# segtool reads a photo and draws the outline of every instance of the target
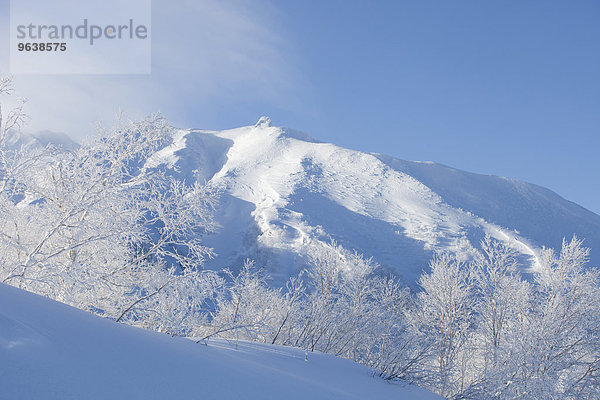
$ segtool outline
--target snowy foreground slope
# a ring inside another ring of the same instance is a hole
[[[306,362],[302,350],[290,348],[241,342],[237,344],[223,341],[212,341],[206,346],[181,338],[176,338],[119,324],[15,288],[0,284],[0,399],[11,399],[239,399],[438,399],[436,395],[416,387],[390,383],[372,376],[368,368],[333,356],[311,353]]]
[[[305,266],[306,254],[310,246],[320,241],[327,242],[332,238],[345,247],[371,256],[388,271],[397,273],[412,285],[436,250],[460,251],[467,254],[486,234],[508,243],[520,252],[524,270],[536,267],[536,253],[543,246],[559,248],[563,237],[571,238],[574,234],[586,240],[585,244],[592,248],[592,262],[600,260],[600,217],[544,188],[505,178],[473,174],[432,163],[409,162],[382,155],[363,153],[316,141],[305,135],[288,129],[271,126],[269,119],[263,117],[256,125],[223,131],[177,130],[172,144],[159,151],[147,163],[146,168],[161,168],[189,182],[196,180],[206,181],[223,191],[216,219],[222,227],[217,232],[204,238],[204,243],[215,249],[218,256],[207,263],[210,268],[238,267],[246,256],[266,267],[275,281],[282,281]]]

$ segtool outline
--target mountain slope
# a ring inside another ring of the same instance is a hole
[[[560,248],[563,236],[569,239],[574,234],[582,238],[594,249],[599,245],[600,216],[570,201],[566,200],[550,190],[540,186],[502,177],[476,174],[458,170],[447,166],[428,162],[417,162],[405,161],[382,155],[376,155],[385,163],[395,169],[406,173],[414,177],[442,196],[445,202],[454,207],[465,209],[495,224],[515,230],[525,237],[533,239],[536,244],[554,248]]]
[[[119,324],[15,288],[0,283],[0,397],[8,399],[177,399],[307,399],[435,399],[440,398],[418,387],[393,384],[372,376],[369,369],[353,362],[324,354],[310,353],[306,362],[303,351],[299,349],[242,342],[212,341],[206,346],[187,340]]]
[[[520,251],[523,269],[535,268],[537,252],[542,245],[557,247],[562,239],[577,234],[592,248],[600,246],[600,217],[544,188],[510,179],[468,173],[433,163],[408,162],[381,155],[363,153],[316,141],[297,131],[271,126],[269,118],[263,118],[255,125],[225,131],[181,130],[176,133],[172,144],[155,154],[147,163],[147,168],[164,168],[189,183],[195,180],[206,181],[223,192],[217,217],[222,229],[204,238],[206,244],[215,248],[218,256],[208,263],[210,267],[239,266],[243,258],[249,257],[266,266],[277,284],[304,267],[308,249],[316,243],[334,239],[343,246],[371,256],[387,270],[403,276],[408,284],[413,284],[435,250],[471,251],[487,233]]]

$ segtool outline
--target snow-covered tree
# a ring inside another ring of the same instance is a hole
[[[414,305],[407,315],[415,335],[421,338],[422,345],[427,347],[428,356],[423,358],[421,380],[444,396],[451,396],[461,392],[466,383],[464,380],[466,372],[462,364],[472,338],[473,330],[474,287],[472,274],[468,264],[462,262],[454,255],[446,253],[436,254],[430,265],[431,271],[422,275],[419,281],[422,291],[417,294]]]
[[[214,227],[211,217],[216,198],[211,190],[199,185],[186,186],[156,170],[145,168],[146,159],[170,140],[172,129],[161,116],[154,116],[137,123],[121,124],[111,131],[103,131],[72,152],[49,148],[13,151],[13,167],[9,181],[6,173],[0,197],[0,249],[0,279],[4,282],[46,295],[55,299],[123,321],[142,323],[142,319],[160,320],[166,316],[155,300],[180,280],[201,279],[204,275],[199,269],[210,250],[200,244],[200,235]],[[150,303],[158,306],[148,312]]]
[[[208,329],[205,337],[216,336],[238,338],[249,340],[272,343],[283,320],[287,309],[284,298],[279,291],[271,288],[266,284],[267,277],[262,269],[256,268],[253,261],[246,260],[241,269],[237,274],[228,269],[223,272],[226,276],[225,292],[219,303],[211,322],[212,327]]]
[[[512,248],[487,236],[481,243],[481,250],[472,262],[475,302],[473,319],[476,331],[472,342],[470,386],[466,391],[472,395],[486,393],[494,393],[499,396],[504,385],[511,380],[515,365],[514,344],[522,338],[522,327],[531,307],[531,285],[522,279],[518,270],[517,254]]]
[[[397,379],[412,380],[419,375],[420,364],[426,354],[426,346],[422,346],[419,336],[414,334],[409,328],[405,315],[411,303],[411,298],[409,290],[392,277],[375,277],[370,282],[373,287],[373,315],[370,322],[368,339],[361,344],[364,349],[364,357],[358,360],[373,368],[378,375],[387,379]]]
[[[588,259],[589,249],[584,248],[580,240],[574,238],[570,241],[563,241],[562,249],[558,255],[552,250],[545,249],[539,257],[540,265],[534,276],[534,301],[532,311],[523,323],[521,338],[515,352],[519,357],[520,363],[514,371],[512,379],[505,387],[506,397],[581,398],[598,398],[600,391],[598,370],[600,362],[600,297],[599,293],[600,281],[600,270],[586,266]]]
[[[29,117],[24,110],[24,106],[27,100],[24,98],[19,98],[15,107],[11,109],[4,116],[2,108],[2,102],[0,102],[0,144],[4,147],[7,134],[11,131],[20,131]],[[11,77],[0,77],[0,96],[8,96],[14,94],[13,81]]]

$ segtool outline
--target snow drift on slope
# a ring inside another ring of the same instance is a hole
[[[311,353],[305,362],[303,351],[298,349],[242,342],[210,341],[208,347],[183,338],[176,338],[119,324],[15,288],[0,284],[0,397],[8,399],[177,399],[353,399],[435,399],[439,397],[417,387],[390,383],[372,376],[368,368],[330,355]]]

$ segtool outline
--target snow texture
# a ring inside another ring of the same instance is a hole
[[[163,169],[188,182],[205,181],[222,191],[221,203],[217,210],[218,232],[202,238],[205,244],[215,249],[218,256],[207,263],[212,268],[239,267],[247,257],[266,267],[277,285],[305,266],[307,249],[316,242],[334,239],[343,246],[373,257],[386,271],[398,274],[411,286],[437,249],[468,253],[487,234],[510,245],[520,253],[524,271],[537,267],[537,256],[542,246],[559,248],[563,237],[570,239],[574,234],[586,240],[585,245],[593,249],[600,248],[600,217],[542,187],[501,177],[473,174],[430,162],[409,162],[378,154],[369,154],[319,142],[300,132],[273,126],[269,118],[263,116],[255,125],[223,131],[178,130],[172,143],[153,156],[146,167]],[[592,263],[600,258],[592,252]]]
[[[242,342],[210,341],[207,346],[191,341],[115,323],[51,300],[0,283],[0,399],[90,399],[304,399],[437,399],[437,396],[417,387],[388,382],[372,376],[369,369],[353,362],[325,354],[309,353],[307,362],[301,349]]]

